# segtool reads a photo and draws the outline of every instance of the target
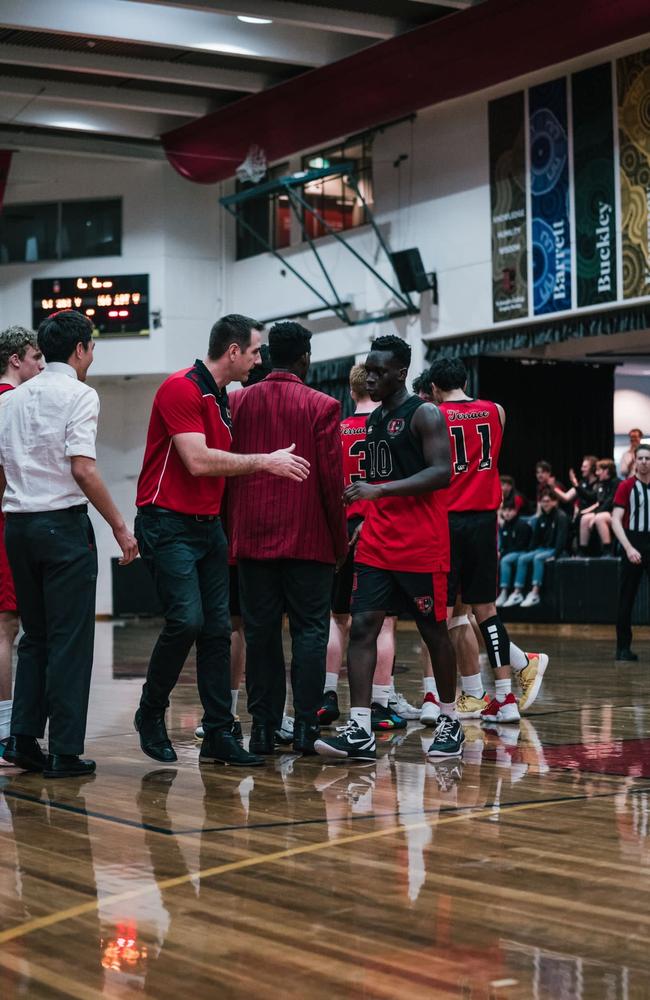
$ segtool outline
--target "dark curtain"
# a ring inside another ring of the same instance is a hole
[[[309,370],[306,381],[308,385],[333,397],[341,403],[341,415],[343,419],[348,416],[354,411],[354,405],[349,393],[349,376],[350,370],[355,363],[355,355],[320,362],[312,363]]]
[[[614,366],[577,363],[534,363],[492,358],[479,358],[478,363],[478,395],[502,403],[506,412],[506,428],[499,466],[502,473],[512,475],[521,491],[529,498],[535,497],[535,462],[540,459],[549,460],[558,479],[568,488],[568,470],[572,467],[578,472],[583,454],[593,454],[600,458],[611,457],[614,437],[613,420]]]

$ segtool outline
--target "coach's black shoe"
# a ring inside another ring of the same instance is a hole
[[[316,753],[322,756],[338,759],[376,760],[376,745],[374,735],[365,731],[356,721],[350,720],[337,737],[316,740],[314,746]]]
[[[43,772],[43,778],[63,778],[87,776],[94,773],[96,768],[95,760],[82,759],[77,755],[50,754],[47,758],[47,762]]]
[[[630,648],[621,648],[616,650],[615,659],[617,661],[637,662],[639,658],[638,655],[632,652]]]
[[[340,718],[340,714],[337,693],[334,691],[325,691],[321,706],[317,713],[319,726],[330,726]]]
[[[169,739],[164,720],[164,711],[151,712],[145,711],[140,707],[136,712],[134,720],[135,729],[139,733],[141,749],[147,755],[157,761],[164,763],[171,763],[177,761],[177,756]]]
[[[47,762],[47,757],[34,737],[16,735],[3,740],[0,754],[5,761],[19,768],[32,772],[42,772]]]
[[[320,734],[320,727],[317,725],[311,725],[303,721],[296,721],[294,728],[293,748],[294,752],[307,756],[316,754],[314,743]]]
[[[258,755],[273,755],[275,751],[275,745],[273,724],[253,723],[251,730],[251,734],[249,744],[249,752]]]
[[[203,739],[199,755],[199,763],[216,763],[250,767],[262,766],[266,763],[263,757],[247,751],[240,745],[230,731],[219,731],[211,733]]]

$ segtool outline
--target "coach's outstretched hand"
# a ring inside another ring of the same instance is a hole
[[[293,454],[296,443],[292,443],[289,447],[272,452],[266,456],[265,471],[277,476],[284,477],[300,482],[307,479],[310,469],[310,464],[305,458]]]

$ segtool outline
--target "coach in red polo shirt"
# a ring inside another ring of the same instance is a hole
[[[285,606],[288,613],[292,639],[292,681],[295,716],[294,751],[313,754],[313,739],[318,735],[317,716],[324,684],[330,598],[335,563],[344,559],[348,546],[345,515],[342,501],[343,477],[339,424],[341,407],[336,400],[303,384],[309,367],[311,334],[297,322],[277,323],[268,334],[272,371],[264,381],[233,395],[233,448],[244,454],[277,447],[277,441],[295,440],[297,452],[309,459],[311,469],[308,481],[302,484],[274,479],[264,473],[229,484],[229,512],[233,555],[238,561],[242,610],[247,646],[247,675],[248,707],[253,719],[250,748],[256,753],[271,754],[274,748],[274,731],[281,723],[285,689],[285,666],[282,648],[282,619]]]
[[[226,477],[241,477],[264,471],[274,477],[289,478],[299,488],[309,471],[309,462],[293,454],[293,445],[289,441],[271,454],[232,455],[230,416],[225,388],[230,381],[243,379],[260,358],[260,324],[242,315],[228,315],[216,322],[211,331],[207,358],[170,376],[160,387],[154,399],[136,502],[138,510],[134,528],[142,556],[152,572],[166,622],[152,653],[135,722],[143,751],[153,759],[168,763],[177,759],[165,728],[164,713],[191,646],[196,643],[198,688],[203,708],[204,737],[199,759],[245,765],[265,763],[262,758],[246,753],[232,735],[230,680],[230,633],[228,547],[219,515]]]

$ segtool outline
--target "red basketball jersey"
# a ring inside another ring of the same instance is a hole
[[[343,420],[340,425],[343,456],[343,470],[345,487],[358,480],[366,478],[363,463],[365,458],[366,438],[366,424],[370,411],[366,413],[357,413]],[[358,500],[346,507],[346,514],[348,519],[354,516],[363,516],[368,501]]]
[[[450,401],[440,404],[439,408],[444,415],[449,429],[452,467],[451,483],[447,491],[448,510],[453,511],[478,511],[497,510],[501,503],[502,495],[498,466],[503,433],[499,411],[496,404],[485,399]]]

